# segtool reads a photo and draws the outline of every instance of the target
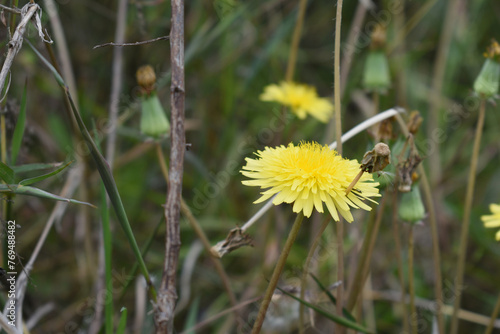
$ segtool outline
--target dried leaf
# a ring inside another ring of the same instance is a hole
[[[211,249],[212,254],[216,257],[220,258],[224,255],[244,246],[253,246],[253,241],[249,235],[242,232],[241,228],[233,228],[229,233],[225,240],[218,243],[214,246]]]

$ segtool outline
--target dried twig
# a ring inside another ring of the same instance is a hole
[[[157,333],[172,333],[174,308],[177,297],[175,284],[176,280],[178,258],[180,247],[180,231],[179,224],[181,200],[183,165],[185,146],[184,115],[184,101],[185,97],[184,84],[184,0],[173,0],[171,4],[172,8],[172,22],[170,43],[171,49],[171,68],[172,72],[171,91],[171,145],[169,179],[169,185],[165,209],[166,225],[166,246],[163,276],[155,307],[155,321]]]
[[[8,52],[4,64],[0,73],[0,92],[3,91],[6,79],[12,65],[14,59],[17,54],[21,48],[23,40],[24,35],[28,21],[32,18],[40,7],[35,4],[27,4],[22,8],[21,13],[22,17],[21,21],[17,27],[13,36],[11,40],[8,44]]]
[[[126,46],[134,46],[152,43],[158,41],[163,40],[167,40],[171,37],[169,36],[162,36],[157,38],[148,40],[135,42],[127,43],[117,43],[111,42],[97,45],[92,48],[94,49],[109,46],[121,47]]]
[[[1,5],[0,3],[0,9],[7,11],[11,13],[17,14],[21,14],[21,10],[19,8],[13,7],[8,7],[4,5]]]

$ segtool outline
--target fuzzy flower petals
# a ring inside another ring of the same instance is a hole
[[[379,197],[378,184],[373,181],[371,174],[364,174],[350,193],[346,196],[346,190],[360,171],[360,164],[355,160],[349,160],[341,158],[336,152],[316,143],[301,143],[298,147],[291,144],[286,147],[282,145],[275,148],[266,147],[263,151],[258,151],[255,159],[247,158],[241,173],[252,180],[241,181],[244,185],[257,186],[267,190],[261,192],[261,197],[254,203],[259,203],[276,195],[272,204],[293,203],[293,212],[303,212],[306,217],[310,217],[314,208],[319,212],[324,212],[323,204],[324,202],[334,220],[339,221],[339,213],[349,222],[354,221],[350,208],[360,208],[368,211],[372,209],[363,200],[367,200],[377,203],[370,197]]]
[[[260,96],[260,100],[280,103],[291,108],[291,111],[300,119],[305,119],[308,114],[316,118],[325,124],[333,112],[333,104],[328,99],[318,97],[315,88],[310,86],[291,82],[282,82],[278,85],[274,84],[265,87],[264,91]]]
[[[498,204],[490,204],[489,208],[492,213],[491,215],[485,215],[481,216],[481,220],[483,221],[485,227],[489,228],[500,227],[500,205]],[[496,240],[500,241],[500,232],[499,230],[496,234]]]

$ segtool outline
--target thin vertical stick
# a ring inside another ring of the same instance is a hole
[[[297,53],[301,35],[306,8],[307,4],[307,0],[300,0],[299,4],[299,8],[297,17],[297,21],[294,29],[287,67],[285,79],[287,81],[292,81],[294,74],[296,66]]]
[[[500,294],[499,294],[494,310],[490,318],[487,329],[486,328],[485,334],[491,334],[493,330],[496,319],[500,311]]]
[[[308,253],[303,270],[301,281],[300,295],[300,299],[304,300],[307,278],[309,271],[310,263],[318,245],[322,235],[331,221],[331,217],[327,217],[323,222],[313,241]],[[304,311],[305,307],[301,302],[299,309],[299,333],[303,334],[305,329],[304,326]]]
[[[370,263],[371,258],[381,223],[386,202],[386,195],[384,194],[377,212],[375,220],[371,220],[367,228],[366,235],[362,246],[360,258],[356,270],[346,305],[346,309],[349,311],[353,310],[356,304],[364,286],[369,273]]]
[[[180,228],[179,224],[181,201],[184,154],[185,150],[184,107],[185,93],[184,86],[184,0],[171,0],[172,13],[170,38],[172,79],[171,86],[171,145],[169,179],[169,184],[165,208],[166,226],[166,244],[164,270],[155,311],[156,333],[172,333],[174,308],[177,295],[175,286],[180,245]]]
[[[211,255],[211,245],[201,226],[191,211],[190,207],[185,202],[183,198],[181,198],[181,212],[188,221],[191,227],[202,243],[208,255],[220,277],[227,294],[232,307],[237,306],[237,301],[233,291],[231,290],[230,281],[222,265],[221,260]],[[160,143],[156,143],[156,149],[161,171],[168,185],[168,169],[164,155]],[[237,310],[235,310],[235,316],[238,320],[239,315]]]
[[[109,130],[106,149],[106,159],[111,167],[113,164],[116,142],[116,133],[118,114],[118,110],[119,98],[122,85],[123,55],[123,48],[119,47],[115,47],[113,50],[112,71],[112,78],[110,99],[109,120]],[[116,44],[123,44],[125,40],[125,29],[127,12],[128,0],[119,0],[118,7],[117,22],[114,39]]]
[[[427,134],[430,139],[435,130],[439,127],[438,121],[440,118],[441,94],[444,78],[447,58],[453,34],[454,28],[457,22],[456,17],[457,0],[449,0],[444,20],[442,34],[441,34],[434,67],[431,93],[430,108],[428,115],[428,125]],[[432,186],[436,185],[439,181],[442,175],[440,159],[440,146],[436,140],[434,143],[434,150],[430,150],[428,157],[430,176]],[[434,190],[436,200],[439,204],[442,194],[439,188]]]
[[[439,243],[439,239],[436,214],[434,203],[432,190],[425,170],[422,165],[418,165],[418,171],[421,177],[421,184],[425,197],[426,204],[429,215],[429,220],[431,231],[433,254],[435,282],[434,286],[436,302],[436,314],[438,321],[438,330],[443,334],[445,329],[444,327],[443,308],[442,278],[441,271],[441,265]],[[407,126],[400,115],[395,115],[396,119],[406,137],[410,134]]]
[[[342,134],[341,121],[341,108],[340,75],[340,51],[341,29],[342,8],[343,0],[337,0],[336,24],[335,33],[334,62],[334,92],[335,114],[335,122],[337,149],[339,155],[342,155],[342,143],[341,138]],[[344,278],[344,262],[343,239],[343,221],[341,218],[340,221],[336,223],[338,251],[338,265],[337,280],[343,283],[337,288],[337,302],[336,309],[338,315],[342,315],[343,306]],[[344,327],[336,323],[336,328],[341,334],[344,328]]]
[[[274,270],[260,306],[258,314],[252,330],[251,334],[256,334],[260,333],[261,328],[265,318],[266,313],[275,289],[278,283],[279,278],[284,267],[292,246],[297,236],[301,226],[304,217],[301,211],[297,216],[281,253]]]
[[[482,98],[479,109],[479,115],[474,142],[466,193],[465,205],[463,218],[459,246],[460,244],[459,255],[457,265],[457,274],[454,289],[454,297],[455,297],[453,313],[451,323],[451,334],[456,334],[458,330],[458,312],[460,308],[465,265],[466,254],[468,239],[470,216],[475,185],[475,180],[477,168],[479,151],[485,116],[485,100]]]
[[[410,224],[408,246],[408,272],[410,303],[410,311],[411,313],[410,320],[411,334],[417,334],[418,314],[416,308],[415,302],[414,273],[414,245],[413,226],[414,225]]]
[[[405,333],[409,333],[409,327],[407,313],[407,308],[405,300],[406,295],[404,279],[403,261],[401,256],[402,252],[400,236],[398,217],[398,208],[397,204],[398,194],[397,188],[395,188],[393,192],[392,220],[393,234],[394,238],[395,252],[397,260],[398,268],[398,276],[401,288],[401,303],[403,318],[403,329]]]

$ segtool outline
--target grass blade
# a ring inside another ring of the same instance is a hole
[[[294,299],[306,306],[312,309],[323,316],[335,322],[344,326],[358,331],[364,333],[373,333],[369,331],[369,330],[358,324],[345,318],[337,316],[337,315],[329,313],[314,305],[306,301],[299,298],[294,295],[287,292],[278,287],[277,287],[281,292]]]
[[[86,202],[79,201],[74,199],[70,199],[53,194],[35,187],[27,186],[22,186],[15,184],[0,184],[0,193],[4,193],[24,195],[32,196],[36,197],[49,199],[59,201],[69,202],[71,203],[87,205],[91,207],[96,208],[95,206],[90,203]]]
[[[76,106],[75,105],[68,88],[55,68],[34,48],[32,44],[28,42],[31,48],[42,61],[50,70],[55,77],[56,81],[61,85],[65,92],[70,104],[72,112],[75,118],[81,133],[97,166],[98,170],[116,214],[118,220],[138,261],[141,272],[145,278],[149,288],[149,292],[154,302],[156,302],[156,290],[151,280],[150,276],[130,225],[119,193],[108,163],[99,151],[86,127]]]
[[[27,80],[26,80],[21,102],[20,110],[19,114],[14,131],[13,136],[11,147],[11,165],[15,165],[17,158],[19,152],[21,147],[23,136],[25,128],[26,118],[26,113],[27,91]]]
[[[37,182],[39,182],[48,178],[52,176],[56,175],[62,171],[71,164],[74,162],[72,161],[68,162],[68,163],[57,169],[52,172],[46,174],[31,178],[25,179],[18,183],[22,186],[27,186]]]
[[[127,309],[124,307],[122,307],[121,311],[121,315],[118,327],[116,333],[117,334],[124,334],[126,329],[127,313]]]
[[[100,193],[101,197],[101,202],[100,209],[102,224],[103,241],[104,245],[105,273],[105,284],[107,293],[111,295],[111,299],[105,303],[105,334],[113,334],[113,297],[112,299],[113,291],[113,282],[111,270],[112,264],[112,238],[109,219],[109,209],[107,201],[106,191],[104,186],[101,182],[101,189]]]
[[[0,162],[0,177],[5,183],[10,184],[15,183],[15,177],[14,179],[15,174],[12,168],[9,167],[9,166],[2,162]]]
[[[310,274],[311,276],[314,280],[318,286],[329,298],[334,305],[336,305],[336,299],[328,289],[319,281],[317,277],[311,273]],[[343,315],[348,319],[354,322],[356,321],[352,314],[347,310],[348,309],[343,308]]]
[[[56,167],[59,167],[62,163],[56,162],[58,163],[40,163],[26,164],[17,166],[13,166],[11,167],[14,172],[14,174],[18,174],[28,172],[33,172],[37,171],[44,170]]]

